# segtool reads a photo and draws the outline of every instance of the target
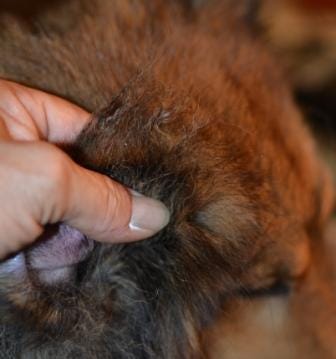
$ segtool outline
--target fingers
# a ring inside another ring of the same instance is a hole
[[[56,143],[67,143],[72,142],[83,128],[89,122],[90,116],[86,111],[75,105],[55,96],[19,84],[4,80],[0,80],[0,116],[3,120],[12,138],[18,140],[36,140],[41,139]]]
[[[140,240],[151,236],[167,225],[169,218],[169,213],[166,207],[160,202],[129,191],[123,186],[103,175],[83,168],[74,163],[71,159],[56,148],[50,158],[44,159],[48,164],[45,171],[49,185],[42,187],[46,189],[44,197],[41,201],[41,224],[63,221],[76,228],[91,238],[105,242],[120,242]],[[44,155],[48,151],[44,149]]]
[[[12,239],[11,248],[19,248],[32,242],[45,224],[65,221],[91,238],[99,241],[112,242],[132,241],[150,237],[166,225],[169,219],[169,212],[162,203],[129,191],[119,184],[102,175],[85,169],[77,165],[64,153],[55,146],[39,140],[54,142],[72,142],[89,120],[89,114],[78,107],[52,95],[4,80],[0,80],[0,136],[1,154],[0,168],[2,187],[7,190],[0,192],[3,198],[0,217],[6,217],[6,223],[0,224],[0,230],[6,227],[5,233],[14,233],[19,229],[21,234]],[[8,229],[12,225],[12,230]]]
[[[90,237],[102,242],[120,242],[133,241],[146,238],[151,236],[167,225],[169,218],[169,213],[166,207],[160,202],[129,191],[121,185],[102,175],[82,168],[73,163],[73,168],[69,175],[71,187],[64,218],[67,223],[78,229]]]

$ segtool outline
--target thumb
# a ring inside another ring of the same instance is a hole
[[[134,241],[152,236],[166,225],[169,219],[169,214],[168,210],[161,202],[141,195],[133,191],[130,191],[118,183],[101,174],[85,169],[73,163],[73,168],[70,175],[66,176],[70,181],[70,187],[68,192],[69,198],[64,213],[64,220],[70,225],[78,229],[88,236],[98,241],[115,243],[120,242]]]

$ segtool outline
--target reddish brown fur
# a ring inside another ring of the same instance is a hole
[[[9,276],[0,276],[2,305],[0,313],[5,316],[2,347],[8,346],[8,356],[24,352],[24,358],[50,357],[145,358],[198,358],[206,355],[201,337],[223,309],[228,314],[242,291],[252,291],[270,287],[277,282],[293,283],[303,277],[311,262],[311,248],[319,247],[322,230],[330,210],[330,185],[324,168],[316,156],[313,142],[296,109],[276,67],[245,22],[243,8],[233,6],[234,2],[208,1],[206,5],[192,7],[187,1],[167,1],[95,0],[94,4],[84,1],[71,2],[66,13],[71,20],[80,6],[79,19],[72,24],[65,19],[56,26],[50,14],[40,18],[41,25],[31,33],[24,31],[10,18],[3,17],[0,35],[0,75],[64,96],[95,112],[93,120],[69,151],[79,163],[106,174],[143,193],[162,200],[171,210],[172,220],[166,229],[150,240],[125,246],[99,245],[85,266],[85,276],[71,288],[41,288],[29,282],[22,283]],[[12,319],[19,323],[14,329],[10,327]]]

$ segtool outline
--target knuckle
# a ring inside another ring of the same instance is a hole
[[[41,150],[42,156],[41,160],[42,164],[41,169],[42,173],[42,177],[44,180],[45,187],[51,196],[55,195],[55,194],[59,195],[63,193],[66,188],[66,183],[67,183],[70,171],[70,166],[71,162],[65,153],[53,146],[47,144],[43,144]]]
[[[103,218],[102,219],[103,227],[108,229],[111,225],[115,227],[115,221],[117,217],[117,209],[119,200],[118,198],[118,194],[114,186],[113,185],[112,187],[110,183],[108,183],[108,179],[103,178],[104,182],[103,193],[103,205],[105,209]]]
[[[128,201],[128,197],[126,191],[117,183],[111,181],[110,179],[106,178],[106,188],[105,201],[106,211],[105,222],[107,227],[118,228],[122,228],[128,224],[128,211],[127,209],[129,205]]]

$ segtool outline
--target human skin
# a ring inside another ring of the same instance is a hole
[[[81,167],[72,161],[55,143],[71,143],[90,119],[90,115],[79,107],[55,96],[8,81],[0,80],[0,253],[0,260],[32,243],[42,234],[45,224],[64,222],[97,241],[108,242],[123,242],[139,240],[151,236],[167,224],[169,217],[168,211],[162,203],[130,191],[121,185],[107,177]]]

